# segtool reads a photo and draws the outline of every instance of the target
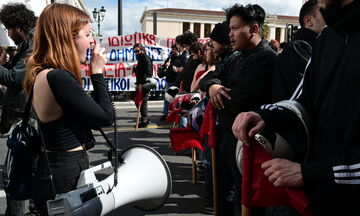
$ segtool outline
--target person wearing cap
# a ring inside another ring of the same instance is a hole
[[[275,52],[269,47],[268,42],[261,37],[261,28],[265,19],[265,10],[258,5],[250,5],[244,6],[237,4],[226,10],[226,17],[230,27],[229,35],[232,48],[236,51],[229,59],[222,67],[216,67],[215,71],[208,73],[200,82],[200,89],[206,93],[211,103],[218,111],[218,117],[217,134],[221,134],[218,138],[216,149],[217,155],[217,170],[219,210],[220,215],[240,215],[241,197],[241,176],[236,164],[235,153],[236,145],[238,140],[233,134],[231,128],[233,122],[238,114],[242,112],[258,108],[260,105],[271,101],[271,95],[273,70],[276,57]]]
[[[218,23],[216,24],[210,35],[210,38],[214,48],[213,51],[216,57],[216,62],[217,67],[224,64],[229,58],[232,54],[233,54],[229,36],[229,25],[227,21],[222,21],[224,22]]]

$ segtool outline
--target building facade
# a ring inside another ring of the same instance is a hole
[[[155,34],[159,36],[170,37],[175,37],[183,33],[184,31],[189,30],[193,32],[202,38],[209,37],[209,35],[216,23],[224,21],[226,19],[224,11],[190,10],[192,9],[165,8],[159,9],[145,10],[142,15],[140,20],[141,26],[141,31],[143,32]],[[275,39],[280,42],[287,41],[287,30],[289,26],[299,26],[298,16],[285,16],[273,14],[267,14],[265,22],[266,24],[267,31],[266,39]]]

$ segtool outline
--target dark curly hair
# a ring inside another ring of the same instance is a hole
[[[234,16],[240,16],[244,22],[250,25],[257,23],[260,27],[261,28],[264,22],[265,18],[265,12],[263,8],[256,4],[253,5],[251,4],[244,6],[240,4],[236,4],[231,7],[227,9],[225,9],[227,22],[230,23],[230,19]]]
[[[185,31],[182,35],[178,35],[175,39],[176,43],[180,44],[182,46],[186,46],[186,45],[190,46],[195,42],[197,42],[198,38],[196,34],[190,31]]]
[[[20,28],[24,33],[29,34],[29,33],[35,26],[36,22],[36,18],[34,12],[28,9],[24,4],[20,3],[8,3],[10,4],[5,4],[0,11],[0,22],[4,24],[4,26],[8,29],[13,27],[14,28]]]

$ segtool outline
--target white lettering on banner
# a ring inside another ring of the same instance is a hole
[[[136,34],[98,38],[94,38],[94,44],[99,43],[105,48],[107,54],[108,62],[106,66],[104,67],[103,72],[105,79],[109,87],[109,91],[135,91],[135,87],[136,77],[134,71],[134,67],[137,61],[136,56],[133,50],[133,45],[136,43],[140,43],[144,45],[147,53],[153,63],[153,75],[157,81],[156,91],[163,90],[165,89],[166,81],[164,78],[157,78],[157,70],[164,62],[168,57],[170,55],[171,47],[175,42],[174,38],[161,37],[146,33],[134,33]],[[87,64],[83,65],[81,69],[82,73],[83,88],[87,91],[92,91],[93,89],[90,78],[89,63],[92,56],[92,48],[87,50]],[[210,38],[203,38],[198,40],[201,43],[206,43]]]
[[[109,92],[110,91],[135,91],[135,81],[136,81],[134,77],[130,78],[105,78],[105,82],[107,83]],[[82,77],[83,89],[86,91],[93,91],[93,88],[90,77]],[[166,83],[166,79],[162,78],[155,78],[157,81],[157,85],[156,89],[153,90],[157,91],[163,91],[165,88]]]

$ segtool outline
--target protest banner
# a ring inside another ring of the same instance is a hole
[[[104,77],[109,87],[109,91],[135,91],[135,85],[136,79],[134,71],[134,66],[136,66],[137,61],[136,56],[133,50],[133,45],[136,43],[141,43],[145,46],[146,52],[152,61],[153,71],[153,75],[157,82],[157,86],[155,91],[163,91],[165,88],[166,82],[165,78],[158,78],[157,73],[158,66],[161,66],[170,54],[171,46],[175,43],[175,39],[173,38],[162,37],[146,33],[135,33],[133,34],[118,36],[106,36],[94,38],[94,43],[100,43],[106,50],[108,62],[103,71]],[[85,91],[92,91],[93,89],[89,75],[89,66],[88,64],[91,58],[92,49],[87,49],[87,59],[86,64],[82,66],[82,77],[83,87]],[[199,39],[199,42],[204,43],[210,39],[206,38],[204,39]]]

